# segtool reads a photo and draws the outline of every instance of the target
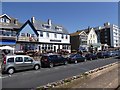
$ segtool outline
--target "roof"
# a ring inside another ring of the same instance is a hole
[[[78,31],[74,33],[71,33],[70,36],[75,36],[79,35],[82,31],[83,30],[79,31]]]
[[[18,36],[20,32],[28,23],[30,26],[33,30],[37,36],[39,35],[37,31],[34,27],[32,23],[28,20],[24,23],[24,24],[19,30],[17,33]]]
[[[0,22],[0,28],[12,29],[17,28],[15,29],[19,29],[23,24],[19,22],[16,23],[18,24],[14,24],[15,19],[16,20],[18,20],[5,14],[2,15],[0,15],[0,18],[5,17],[7,18],[12,22],[8,23]]]
[[[77,31],[74,33],[70,34],[70,36],[75,36],[79,35],[83,32],[87,35],[85,31],[83,30],[79,30],[81,31]]]
[[[41,25],[48,24],[47,22],[39,21],[35,20],[33,24],[37,31],[38,30],[46,31],[50,32],[54,32],[66,34],[69,34],[66,28],[61,25],[53,24],[51,24],[51,28],[47,29],[46,29]],[[62,30],[59,31],[55,29],[57,26],[62,27]]]

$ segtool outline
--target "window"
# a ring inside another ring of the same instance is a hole
[[[0,35],[2,35],[2,31],[0,29]]]
[[[21,33],[21,36],[25,36],[25,33]]]
[[[93,34],[93,39],[95,37]]]
[[[4,22],[4,18],[1,18],[1,22]]]
[[[43,31],[40,31],[40,37],[43,37]]]
[[[64,36],[63,33],[61,37],[63,40]]]
[[[15,60],[17,62],[23,62],[23,58],[21,57],[16,57]]]
[[[28,57],[24,57],[24,62],[32,62],[33,60],[32,59]]]
[[[16,36],[16,31],[12,31],[11,36]]]
[[[46,36],[49,37],[49,32],[46,32]]]
[[[30,37],[30,35],[31,34],[27,33],[27,37]]]
[[[66,34],[66,39],[68,39],[68,36]]]
[[[89,43],[90,45],[90,41],[89,39]]]
[[[12,57],[8,59],[7,62],[12,63],[10,62],[14,62],[14,57]]]
[[[50,50],[50,45],[48,45],[48,50]]]
[[[34,34],[31,34],[31,37],[34,37]]]
[[[107,36],[104,37],[107,38]]]
[[[91,37],[92,39],[92,35],[91,33]]]
[[[57,38],[57,34],[55,32],[54,37]]]
[[[107,39],[105,39],[105,42],[107,42]]]

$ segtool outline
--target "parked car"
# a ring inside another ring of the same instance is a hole
[[[45,54],[43,55],[42,55],[41,59],[41,63],[42,67],[46,66],[51,68],[55,66],[56,65],[64,64],[65,65],[68,63],[66,58],[65,58],[59,54]]]
[[[41,66],[40,61],[36,61],[32,58],[30,56],[24,55],[6,55],[8,56],[4,56],[2,62],[1,69],[2,67],[2,72],[6,72],[10,74],[13,74],[15,71],[29,69],[33,69],[37,70],[40,69]]]
[[[120,49],[118,52],[118,58],[120,58]]]
[[[79,54],[71,54],[68,58],[68,62],[71,63],[78,63],[79,62],[86,61],[86,58],[83,56]]]
[[[98,58],[106,58],[110,57],[110,54],[108,52],[104,51],[100,52],[98,52],[97,55]]]
[[[108,52],[110,56],[111,57],[116,56],[116,52],[114,51],[108,51]]]
[[[97,59],[97,54],[91,53],[89,53],[85,55],[86,59],[88,60],[92,60]]]

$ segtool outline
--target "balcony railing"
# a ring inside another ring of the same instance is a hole
[[[17,41],[24,41],[33,42],[37,42],[38,40],[38,38],[36,37],[25,37],[21,36],[23,37],[18,37]]]

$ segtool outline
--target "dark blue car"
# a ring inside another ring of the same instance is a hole
[[[86,59],[88,60],[92,60],[97,59],[97,54],[91,53],[89,53],[85,55]]]
[[[70,63],[74,63],[77,64],[75,63],[86,61],[86,58],[83,56],[79,54],[71,54],[68,58],[68,62]]]
[[[98,52],[97,55],[98,58],[109,58],[110,56],[109,52],[103,51],[102,52]]]
[[[65,64],[66,65],[68,63],[66,58],[65,58],[58,54],[44,54],[43,56],[42,54],[41,61],[41,66],[44,67],[48,67],[52,68],[53,66],[61,64]]]

